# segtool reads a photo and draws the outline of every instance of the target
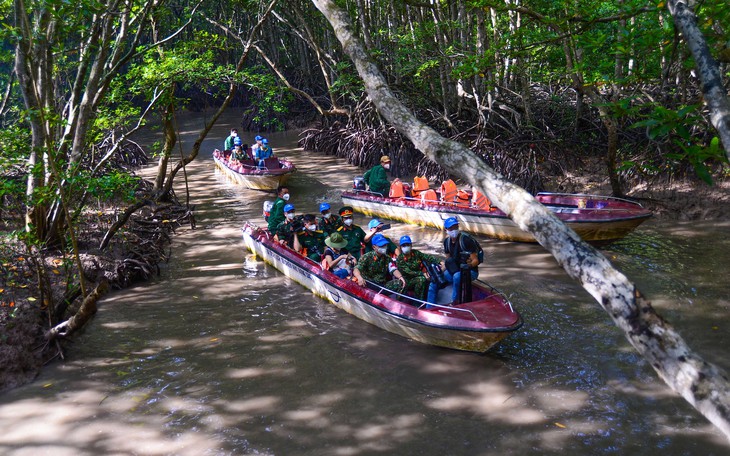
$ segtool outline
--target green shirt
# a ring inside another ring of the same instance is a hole
[[[364,174],[363,178],[370,188],[370,191],[382,194],[382,195],[387,197],[389,195],[390,183],[387,177],[385,168],[379,164],[372,168]]]
[[[363,278],[381,285],[385,285],[390,280],[389,263],[392,261],[389,255],[377,255],[377,252],[372,251],[363,255],[358,262],[355,268],[359,270]]]
[[[283,208],[286,204],[285,200],[279,197],[277,197],[272,208],[271,207],[270,214],[268,220],[268,229],[270,233],[276,233],[276,230],[279,224],[285,220]]]
[[[337,229],[343,237],[348,243],[345,248],[349,253],[359,259],[361,252],[361,245],[365,237],[365,232],[358,226],[353,224],[349,227],[343,225]]]
[[[342,220],[340,216],[333,214],[327,219],[321,216],[318,222],[318,230],[322,231],[329,235],[330,234],[335,231],[342,226]]]
[[[304,231],[297,233],[300,244],[307,249],[307,256],[314,261],[321,261],[321,256],[324,252],[325,246],[324,242],[326,235],[321,231],[317,230],[313,231],[305,230]]]
[[[423,275],[422,266],[421,268],[422,263],[439,263],[442,261],[438,257],[413,249],[408,255],[400,254],[397,259],[396,262],[398,268],[406,279],[407,280]]]

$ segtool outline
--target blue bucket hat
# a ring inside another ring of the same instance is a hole
[[[254,137],[255,141],[260,141],[264,138],[262,136],[258,135]]]
[[[447,218],[444,222],[444,228],[448,230],[454,226],[459,224],[458,220],[454,217],[449,217],[451,218]]]
[[[399,245],[410,244],[412,244],[412,240],[411,239],[408,235],[405,235],[401,237],[399,241]]]
[[[330,206],[329,203],[323,202],[324,203],[320,203],[319,207],[319,211],[322,212],[326,210],[330,210]]]
[[[375,228],[381,224],[381,222],[377,219],[373,219],[369,222],[368,227],[370,229],[371,229]]]
[[[294,205],[292,204],[286,204],[283,209],[283,210],[286,214],[286,212],[294,211],[295,209]]]
[[[382,247],[388,245],[389,241],[381,234],[376,234],[372,239],[372,244],[375,246]]]

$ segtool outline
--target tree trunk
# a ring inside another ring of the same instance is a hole
[[[523,189],[505,180],[462,144],[443,138],[435,131],[418,120],[393,94],[379,70],[369,59],[359,39],[354,35],[351,20],[332,0],[312,0],[331,24],[346,53],[353,61],[371,99],[380,113],[429,158],[486,193],[491,200],[523,229],[531,233],[557,260],[570,276],[579,281],[607,312],[639,353],[644,356],[668,385],[678,392],[730,438],[730,385],[720,369],[706,362],[691,350],[673,327],[657,314],[651,305],[628,279],[611,265],[609,261],[594,248],[583,241]]]
[[[692,54],[702,85],[702,92],[710,113],[711,123],[716,129],[723,144],[728,160],[730,160],[730,104],[723,83],[718,63],[713,57],[701,31],[697,24],[697,18],[686,0],[670,0],[666,3],[674,19],[675,25],[683,35],[688,47]]]

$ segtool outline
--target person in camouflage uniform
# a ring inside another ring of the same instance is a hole
[[[328,235],[336,231],[340,227],[342,226],[342,219],[337,215],[331,213],[329,203],[324,202],[320,204],[319,209],[322,216],[318,222],[318,230],[322,231]]]
[[[296,233],[298,241],[302,248],[302,253],[306,253],[306,256],[314,261],[319,262],[321,261],[321,256],[324,252],[325,246],[324,242],[326,235],[321,231],[317,230],[316,219],[314,215],[310,214],[303,215],[303,230]]]
[[[396,292],[402,292],[405,283],[405,279],[398,269],[391,265],[391,258],[386,254],[388,241],[381,234],[377,234],[373,238],[372,242],[375,247],[374,250],[362,256],[355,267],[353,274],[358,284],[362,286],[366,285],[365,279]],[[389,280],[392,275],[393,279]]]
[[[412,239],[408,236],[402,236],[399,241],[400,248],[402,253],[397,257],[396,264],[397,267],[404,277],[406,282],[404,290],[406,291],[413,290],[415,299],[426,300],[430,278],[427,273],[423,271],[423,263],[430,263],[440,264],[442,259],[422,252],[412,248]]]
[[[284,243],[289,247],[299,251],[301,248],[295,235],[302,229],[302,224],[301,219],[296,217],[294,205],[290,204],[286,204],[283,209],[285,219],[277,226],[274,238],[277,242]]]
[[[366,235],[362,228],[354,224],[353,219],[353,208],[349,206],[343,206],[339,212],[343,222],[343,225],[336,230],[348,241],[346,248],[347,252],[359,260],[361,253],[361,249],[363,241]]]

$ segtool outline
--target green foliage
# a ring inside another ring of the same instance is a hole
[[[94,197],[100,200],[107,201],[117,201],[129,203],[135,200],[135,190],[139,184],[140,178],[129,174],[117,172],[114,172],[104,176],[93,178],[87,176],[83,177],[88,183],[87,191]]]
[[[633,124],[632,128],[645,128],[647,136],[650,140],[667,142],[675,147],[666,156],[667,162],[678,162],[686,161],[690,163],[698,176],[710,186],[713,182],[708,166],[712,162],[722,162],[726,161],[724,152],[720,146],[718,137],[714,136],[706,142],[696,135],[697,126],[705,123],[700,104],[683,106],[676,111],[656,104],[644,119]]]

